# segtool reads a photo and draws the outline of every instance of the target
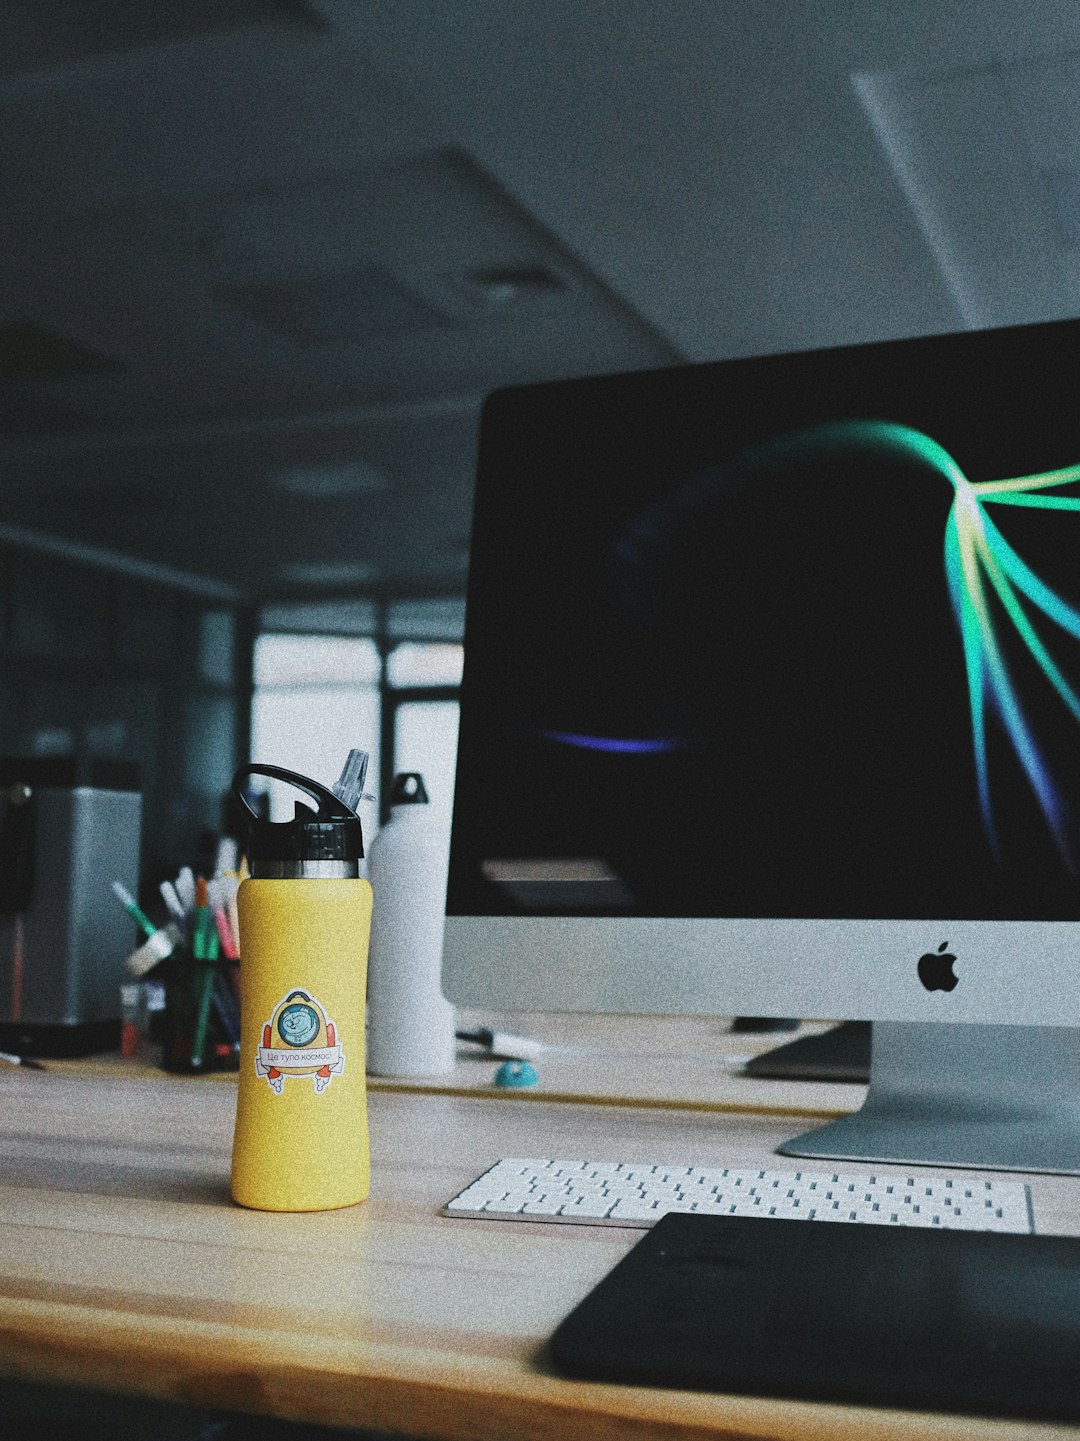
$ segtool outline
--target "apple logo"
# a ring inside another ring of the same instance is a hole
[[[917,964],[919,978],[926,989],[932,991],[937,990],[952,991],[958,983],[958,978],[953,972],[952,967],[957,958],[954,954],[947,951],[948,942],[943,942],[939,947],[937,952],[928,952],[920,957]]]

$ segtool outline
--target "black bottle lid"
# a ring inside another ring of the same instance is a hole
[[[233,777],[232,792],[247,814],[249,821],[248,859],[253,873],[262,862],[285,862],[356,861],[364,856],[361,821],[355,811],[332,790],[311,779],[273,765],[252,764],[240,768]],[[254,774],[285,782],[304,792],[317,806],[316,811],[297,801],[292,820],[275,823],[258,815],[248,801],[245,782]]]
[[[429,799],[421,773],[403,773],[396,774],[393,781],[389,801],[391,807],[407,804],[427,804]]]

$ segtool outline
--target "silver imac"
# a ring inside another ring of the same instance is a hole
[[[1080,322],[1058,322],[521,387],[491,397],[482,421],[466,626],[466,655],[447,909],[444,990],[456,1003],[513,1009],[846,1018],[874,1023],[870,1088],[862,1111],[784,1146],[788,1154],[1080,1173],[1080,681]]]

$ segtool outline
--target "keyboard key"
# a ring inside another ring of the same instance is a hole
[[[524,1202],[520,1207],[521,1215],[552,1216],[557,1215],[566,1203],[565,1197],[558,1195],[545,1195]]]
[[[609,1213],[609,1219],[623,1222],[652,1224],[665,1213],[664,1209],[645,1203],[620,1200]]]
[[[599,1219],[605,1217],[615,1204],[612,1198],[598,1197],[582,1197],[575,1202],[564,1206],[561,1214],[568,1218],[578,1217],[593,1219]]]

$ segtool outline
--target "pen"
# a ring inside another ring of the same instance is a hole
[[[537,1056],[547,1048],[543,1043],[534,1039],[510,1033],[501,1032],[482,1027],[475,1030],[455,1030],[456,1039],[477,1044],[484,1047],[490,1055],[518,1059],[529,1059]]]
[[[240,1036],[238,1022],[235,1012],[235,1003],[232,991],[222,975],[215,977],[213,992],[213,1008],[232,1048],[239,1047]]]
[[[13,1065],[20,1066],[30,1069],[45,1070],[46,1068],[39,1062],[29,1057],[25,1057],[10,1053],[0,1052],[0,1061]]]

